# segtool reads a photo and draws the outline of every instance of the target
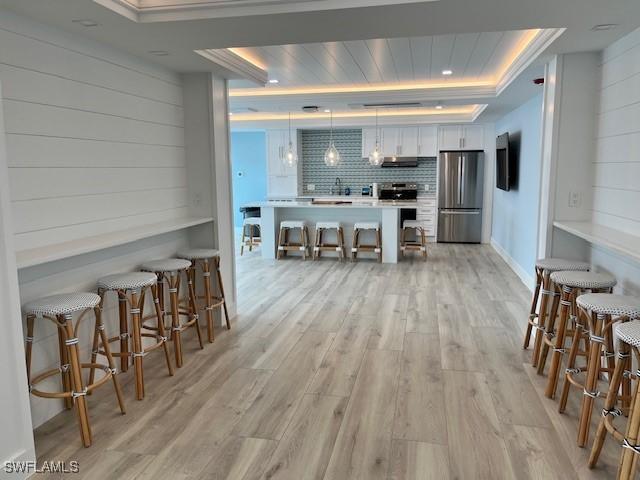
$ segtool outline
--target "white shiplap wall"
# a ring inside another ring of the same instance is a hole
[[[594,164],[593,199],[593,222],[640,236],[640,140],[640,28],[605,49],[602,56],[600,102],[597,133],[597,155]],[[640,295],[640,265],[597,247],[593,247],[591,253],[594,264],[615,274],[620,283],[620,291]]]
[[[31,248],[143,224],[187,216],[186,164],[184,148],[184,123],[182,82],[178,75],[79,36],[56,30],[0,10],[0,80],[2,84],[13,220],[17,249]],[[26,301],[40,296],[69,291],[95,290],[95,279],[105,274],[136,269],[143,260],[171,256],[188,242],[187,232],[181,231],[106,250],[19,271],[21,300]],[[57,341],[53,324],[40,320],[37,324],[33,369],[34,373],[57,365]],[[38,426],[61,410],[61,402],[31,397],[33,425]],[[112,335],[116,333],[115,302],[110,298],[106,305],[107,327]],[[89,351],[91,321],[87,321],[80,332],[84,354]],[[59,390],[58,378],[42,383],[44,390]]]

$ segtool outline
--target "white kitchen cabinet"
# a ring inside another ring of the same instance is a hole
[[[439,150],[484,150],[484,130],[483,125],[448,125],[439,127]]]
[[[399,146],[398,151],[398,155],[403,156],[418,156],[418,127],[403,127],[398,129],[398,142]]]
[[[362,128],[362,158],[368,158],[370,153],[372,152],[375,147],[376,141],[376,128]]]
[[[395,156],[399,155],[399,129],[396,127],[382,127],[380,134],[380,140],[382,151],[385,156]]]
[[[287,196],[296,196],[298,193],[298,177],[299,167],[301,160],[298,153],[298,164],[294,166],[289,166],[284,163],[283,159],[289,147],[289,134],[288,130],[269,130],[266,132],[267,154],[267,193],[268,197]],[[297,132],[292,129],[291,136],[291,142],[297,153]]]
[[[434,126],[422,126],[418,128],[418,133],[417,156],[424,157],[437,157],[438,153],[438,137],[437,133],[438,131],[437,126],[433,125]]]

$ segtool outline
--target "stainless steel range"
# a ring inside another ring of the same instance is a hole
[[[417,185],[414,183],[405,183],[402,182],[398,183],[384,183],[380,186],[379,195],[379,200],[392,200],[401,201],[416,200],[417,196]]]

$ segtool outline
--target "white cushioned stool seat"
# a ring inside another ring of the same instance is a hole
[[[336,222],[326,221],[324,222],[317,222],[316,225],[316,229],[336,229],[341,228],[341,226],[340,222]]]
[[[261,224],[261,218],[259,217],[245,217],[243,221],[243,225],[249,225],[260,226]]]
[[[65,315],[95,307],[99,304],[101,300],[100,296],[94,293],[86,292],[76,293],[61,294],[45,297],[26,303],[23,308],[27,314],[39,316],[44,315]]]
[[[197,260],[213,258],[219,256],[219,251],[216,249],[212,249],[200,248],[198,249],[193,249],[185,250],[178,252],[177,257],[181,259],[192,260]]]
[[[377,230],[381,227],[380,226],[379,222],[358,222],[354,223],[354,229],[369,230]]]
[[[102,290],[134,290],[146,287],[151,286],[157,283],[157,278],[155,274],[150,272],[129,272],[131,273],[113,274],[100,278],[97,283],[98,288]]]
[[[403,228],[423,228],[423,227],[422,223],[416,220],[404,220],[403,223]]]
[[[635,320],[631,321],[617,324],[615,329],[616,335],[620,340],[627,344],[635,347],[640,348],[640,320]]]
[[[586,271],[590,270],[590,264],[585,262],[555,258],[545,258],[536,260],[536,267],[545,270],[546,272],[565,271]]]
[[[559,271],[551,273],[550,278],[556,284],[575,288],[592,289],[612,288],[616,285],[617,281],[612,275],[605,273],[599,273],[583,271]]]
[[[640,317],[640,299],[629,296],[604,293],[591,293],[578,296],[577,301],[577,305],[585,309],[596,313],[617,316],[626,316],[632,319]]]
[[[290,220],[285,220],[287,221],[282,221],[280,224],[280,228],[303,228],[306,226],[306,222],[304,221]]]
[[[181,259],[173,258],[171,259],[165,259],[150,261],[145,263],[141,266],[141,270],[149,272],[169,272],[187,269],[191,266],[191,262],[187,260]]]

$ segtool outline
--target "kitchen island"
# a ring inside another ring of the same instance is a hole
[[[400,215],[402,209],[417,209],[416,201],[382,201],[367,197],[346,197],[341,199],[318,198],[311,200],[302,199],[294,200],[255,202],[244,206],[261,208],[262,238],[262,256],[266,259],[276,259],[278,231],[280,222],[284,220],[303,220],[308,223],[311,244],[315,236],[315,224],[319,221],[337,221],[342,223],[345,237],[345,248],[348,255],[352,244],[353,224],[362,221],[376,221],[381,223],[382,243],[382,263],[398,263]],[[363,241],[369,242],[368,238]]]

